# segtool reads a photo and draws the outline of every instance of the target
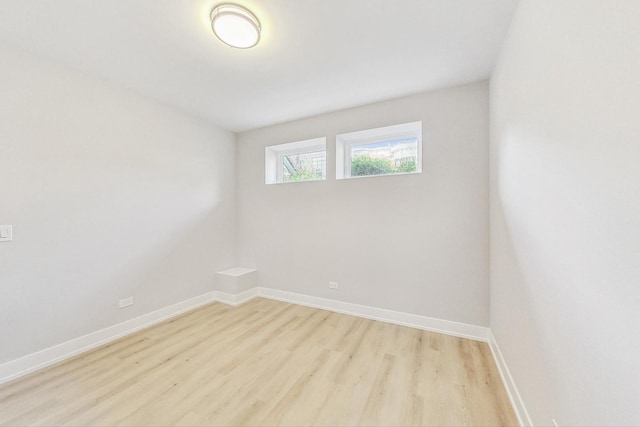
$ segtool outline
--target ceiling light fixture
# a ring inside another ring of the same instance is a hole
[[[240,6],[232,4],[220,4],[213,9],[210,16],[212,29],[215,35],[224,43],[232,47],[243,49],[250,48],[256,45],[260,39],[261,26],[257,18],[248,10]]]

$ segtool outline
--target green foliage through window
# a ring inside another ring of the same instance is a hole
[[[314,171],[309,168],[303,168],[300,168],[289,175],[283,177],[283,182],[294,182],[314,180],[318,180],[322,179],[322,171]]]
[[[324,179],[326,159],[326,151],[318,151],[307,153],[297,153],[281,157],[283,170],[282,177],[282,182],[294,182],[320,180]]]
[[[415,158],[405,158],[399,159],[395,162],[389,159],[383,158],[373,158],[367,155],[363,155],[352,159],[351,168],[351,176],[366,176],[405,173],[416,172],[416,163]]]

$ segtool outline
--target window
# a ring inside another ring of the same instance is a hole
[[[336,136],[336,179],[373,176],[418,173],[422,173],[422,121],[341,134]]]
[[[326,179],[326,137],[318,138],[295,142],[266,147],[265,152],[265,183],[270,184],[322,180]]]

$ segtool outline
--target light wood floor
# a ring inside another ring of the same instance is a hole
[[[271,300],[257,298],[237,308],[218,303],[213,303],[62,363],[0,387],[0,425],[296,425],[346,425],[511,426],[517,423],[487,344]]]

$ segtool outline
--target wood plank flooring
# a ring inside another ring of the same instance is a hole
[[[488,347],[485,343],[404,327],[266,299],[256,298],[239,307],[213,303],[0,387],[0,425],[147,426],[156,425],[303,426],[373,425],[395,426],[516,426],[517,422]]]

